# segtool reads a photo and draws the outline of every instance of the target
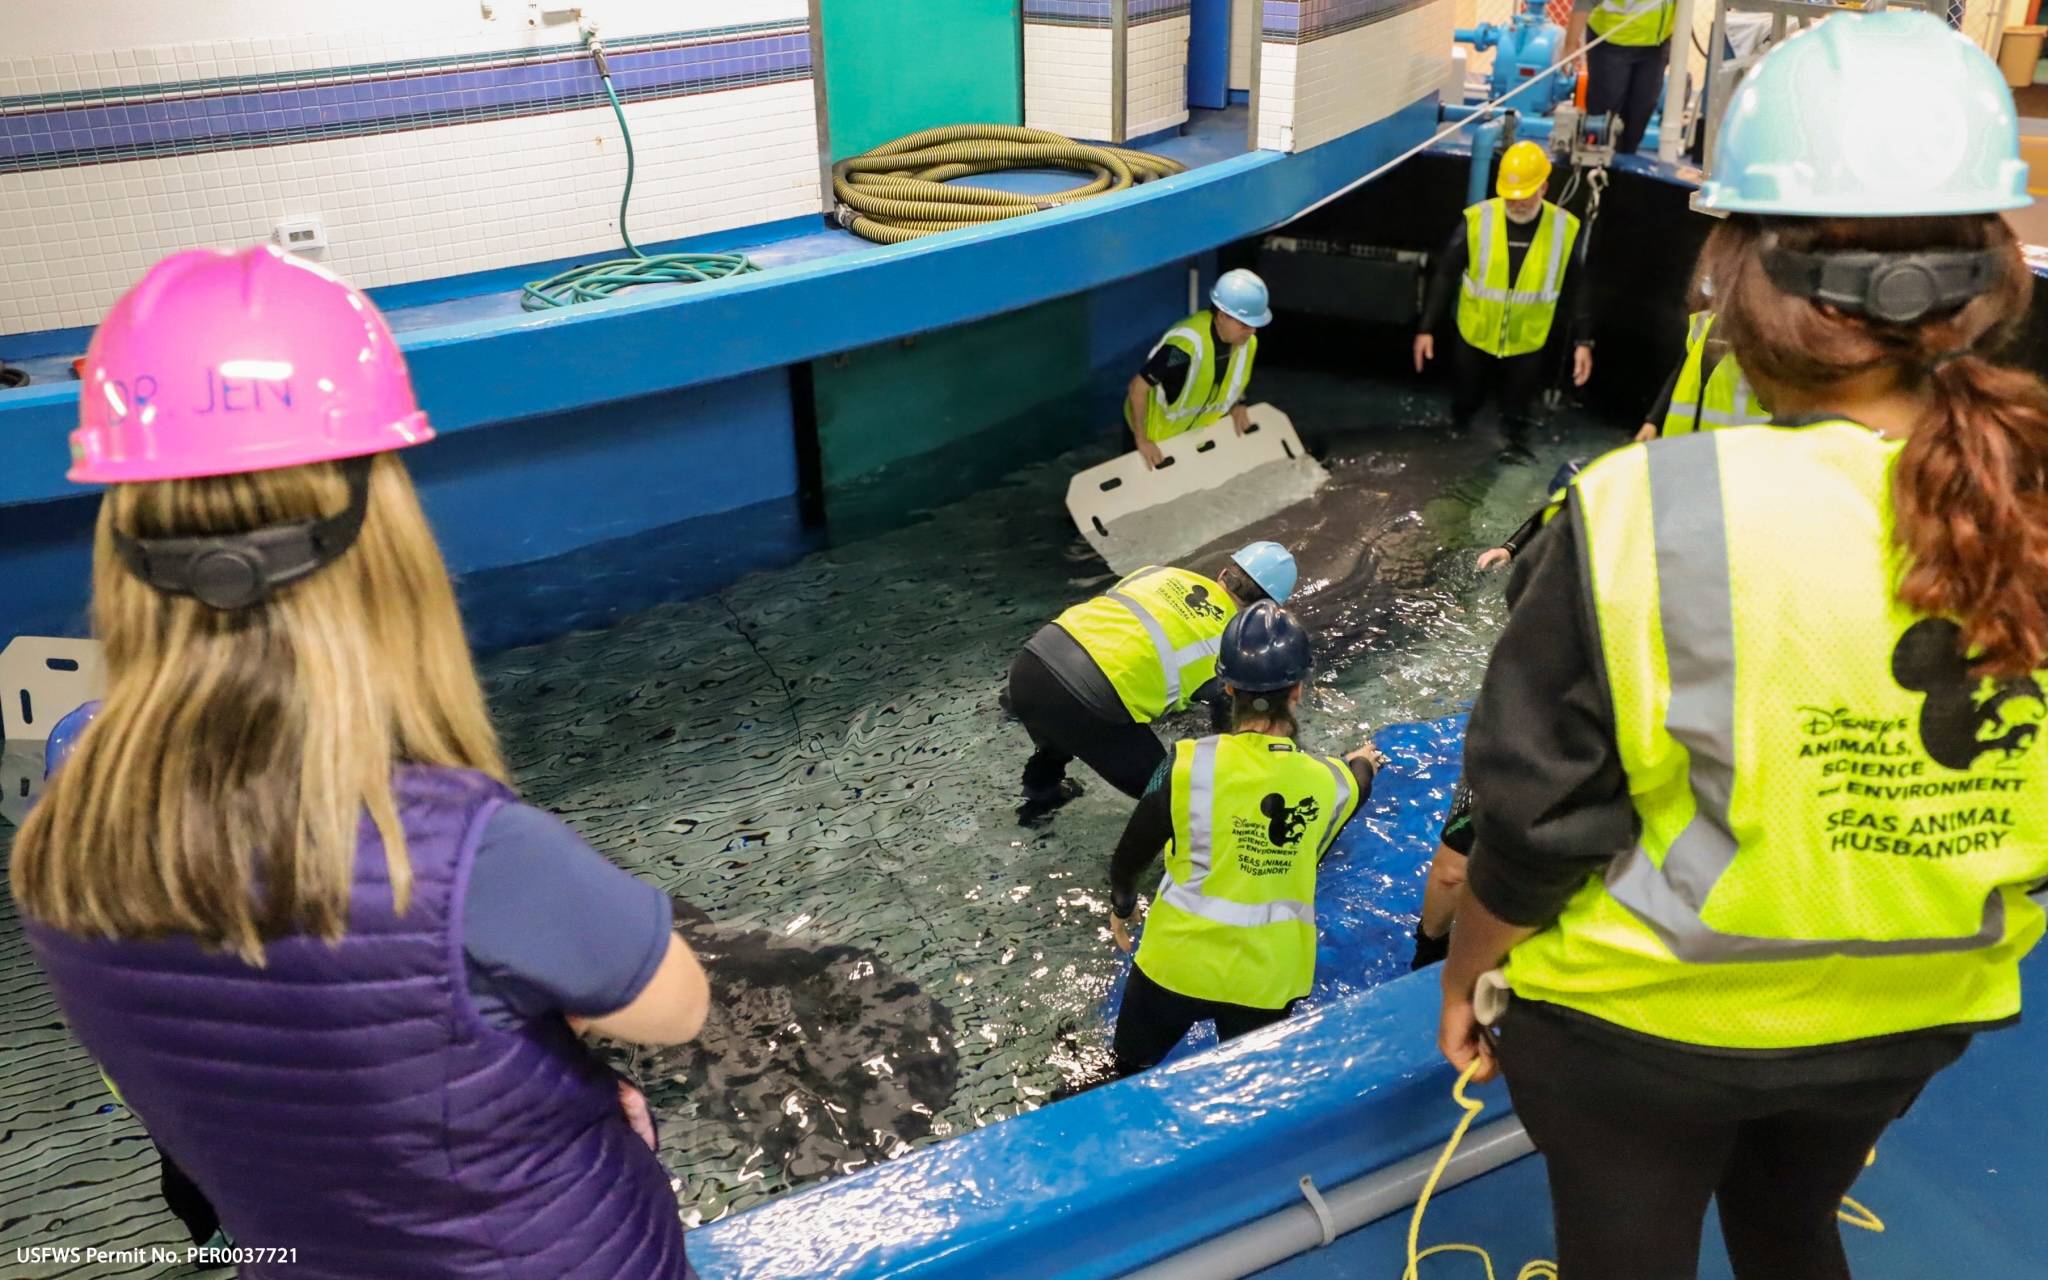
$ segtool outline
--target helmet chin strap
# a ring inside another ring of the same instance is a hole
[[[1931,313],[1952,310],[1989,291],[1997,282],[2005,254],[1999,250],[1931,250],[1891,253],[1865,251],[1799,252],[1778,248],[1773,237],[1764,244],[1760,255],[1766,272],[1779,290],[1836,307],[1844,311],[1893,324],[1910,324]]]
[[[371,457],[361,457],[339,463],[348,483],[348,503],[340,513],[327,517],[266,527],[239,534],[185,538],[135,538],[117,531],[113,535],[114,549],[128,569],[149,586],[165,594],[190,596],[219,611],[232,611],[266,601],[278,588],[306,577],[338,558],[357,540],[366,513]]]

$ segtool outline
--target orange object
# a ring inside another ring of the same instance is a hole
[[[1574,102],[1576,107],[1583,111],[1587,102],[1587,75],[1583,64],[1578,73],[1574,96]]]
[[[75,379],[82,379],[83,373],[83,367],[85,363],[85,357],[82,356],[74,359],[71,363],[71,370]]]

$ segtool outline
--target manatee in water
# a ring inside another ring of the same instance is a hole
[[[819,946],[757,930],[722,926],[697,907],[676,898],[675,924],[705,966],[714,998],[703,1031],[691,1044],[635,1054],[631,1063],[659,1106],[664,1081],[682,1080],[703,1119],[725,1126],[743,1150],[758,1150],[757,1160],[799,1182],[828,1173],[846,1172],[900,1154],[932,1132],[934,1117],[951,1102],[959,1072],[953,1022],[949,1009],[867,949],[844,945]]]

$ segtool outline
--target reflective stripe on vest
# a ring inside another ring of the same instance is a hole
[[[1771,420],[1731,352],[1724,352],[1709,371],[1707,357],[1712,349],[1709,336],[1715,319],[1711,312],[1697,312],[1689,319],[1686,356],[1672,391],[1672,397],[1660,434],[1669,438],[1696,430],[1765,424]]]
[[[1647,47],[1662,44],[1671,37],[1676,17],[1675,0],[1601,0],[1588,19],[1588,28],[1597,36],[1610,36],[1609,43],[1624,47]]]
[[[1176,744],[1174,758],[1175,834],[1137,961],[1151,979],[1185,996],[1276,1009],[1307,992],[1314,978],[1316,867],[1359,802],[1348,765],[1305,754],[1284,740],[1256,734],[1235,734]]]
[[[1506,970],[1516,992],[1670,1040],[1735,1049],[1797,1048],[1942,1027],[1994,1024],[2019,1010],[2018,960],[2043,935],[2043,910],[2024,891],[2048,875],[2048,673],[1995,683],[1970,675],[1955,622],[1916,614],[1896,600],[1890,480],[1899,448],[1850,423],[1717,431],[1625,449],[1598,461],[1574,483],[1571,505],[1614,713],[1617,750],[1638,820],[1638,840],[1574,895],[1555,924],[1515,948]]]
[[[1164,678],[1166,706],[1177,707],[1183,704],[1181,672],[1183,668],[1206,658],[1215,658],[1220,652],[1220,636],[1203,638],[1185,646],[1176,647],[1168,637],[1164,626],[1142,603],[1121,590],[1111,589],[1105,596],[1126,608],[1140,623],[1152,644]]]
[[[1156,441],[1210,425],[1229,411],[1243,395],[1253,366],[1258,341],[1255,333],[1232,348],[1228,365],[1219,383],[1215,362],[1213,313],[1201,310],[1170,329],[1150,353],[1155,355],[1162,347],[1173,346],[1187,353],[1191,362],[1179,394],[1169,403],[1163,386],[1154,385],[1147,401],[1146,437]]]
[[[1237,611],[1236,603],[1218,582],[1186,570],[1146,566],[1123,578],[1110,591],[1064,611],[1056,621],[1088,654],[1110,682],[1134,721],[1143,725],[1182,708],[1214,674],[1222,632]]]
[[[1542,350],[1550,335],[1571,251],[1579,232],[1579,219],[1547,202],[1543,206],[1535,232],[1516,278],[1511,283],[1508,273],[1510,256],[1505,200],[1495,198],[1466,209],[1467,267],[1462,279],[1458,319],[1461,336],[1475,348],[1500,358]]]

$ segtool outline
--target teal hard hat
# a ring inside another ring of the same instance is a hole
[[[1211,301],[1216,308],[1254,329],[1266,326],[1272,319],[1267,286],[1258,275],[1249,270],[1239,268],[1224,273],[1212,288]]]
[[[1702,188],[1696,206],[1707,212],[1797,217],[1897,217],[1991,213],[2027,207],[2028,164],[2020,158],[2015,101],[1996,64],[1975,44],[1929,14],[1905,10],[1834,16],[1770,49],[1733,97],[1720,129],[1713,176]]]
[[[1275,603],[1284,603],[1294,590],[1298,576],[1297,566],[1291,553],[1278,542],[1260,541],[1246,545],[1232,556],[1232,561]]]

